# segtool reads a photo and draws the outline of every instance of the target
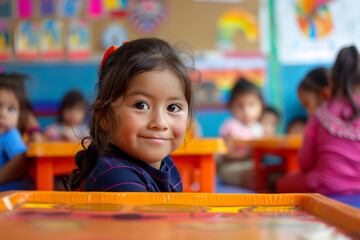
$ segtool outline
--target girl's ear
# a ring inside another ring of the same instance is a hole
[[[321,97],[326,100],[330,99],[332,94],[331,95],[331,91],[330,87],[323,87],[321,90]]]
[[[95,113],[95,115],[97,119],[97,121],[101,122],[100,123],[100,126],[105,132],[108,131],[109,127],[109,123],[108,121],[107,114],[105,114],[102,112],[99,111]],[[103,115],[101,119],[100,116],[102,115]]]

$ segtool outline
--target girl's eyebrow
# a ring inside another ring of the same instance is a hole
[[[139,95],[142,95],[150,98],[154,98],[154,95],[148,92],[140,90],[135,90],[135,91],[128,93],[127,96],[128,97]],[[168,99],[171,100],[181,100],[185,99],[185,96],[181,95],[175,95],[177,96],[172,96]]]

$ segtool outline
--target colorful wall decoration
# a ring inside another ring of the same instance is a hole
[[[300,64],[323,63],[325,64],[333,62],[339,50],[346,45],[354,44],[360,47],[360,43],[358,40],[360,36],[360,16],[357,12],[360,7],[360,1],[344,0],[277,0],[275,3],[275,8],[278,54],[280,62],[286,64]]]
[[[253,43],[258,41],[258,23],[256,17],[247,11],[242,9],[233,9],[226,12],[222,15],[218,21],[217,26],[217,46],[219,49],[232,50],[236,49],[235,40],[236,34],[242,33],[245,35],[245,39],[249,42]]]

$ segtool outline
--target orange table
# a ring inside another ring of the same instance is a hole
[[[253,152],[253,157],[255,165],[255,170],[259,173],[258,182],[258,189],[263,190],[265,178],[264,174],[261,174],[263,169],[262,162],[264,155],[273,155],[280,156],[284,158],[284,170],[288,173],[300,170],[297,163],[297,158],[298,152],[302,144],[302,135],[275,135],[277,136],[258,139],[241,140],[239,139],[233,141],[237,145],[251,145]]]
[[[215,154],[222,154],[226,153],[226,146],[223,140],[219,138],[207,139],[193,139],[187,142],[185,146],[183,145],[173,153],[171,155],[180,172],[183,182],[183,187],[185,192],[215,192],[215,187],[216,169]],[[54,176],[70,174],[72,170],[76,168],[74,161],[75,154],[82,149],[81,144],[70,143],[46,142],[44,143],[34,143],[29,146],[27,157],[32,159],[35,183],[36,190],[53,190],[54,182]]]

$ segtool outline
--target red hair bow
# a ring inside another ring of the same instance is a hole
[[[103,66],[109,55],[117,49],[120,47],[118,46],[112,45],[112,46],[108,48],[104,54],[101,64],[101,68]],[[121,44],[123,45],[128,42],[130,41],[125,41]]]

